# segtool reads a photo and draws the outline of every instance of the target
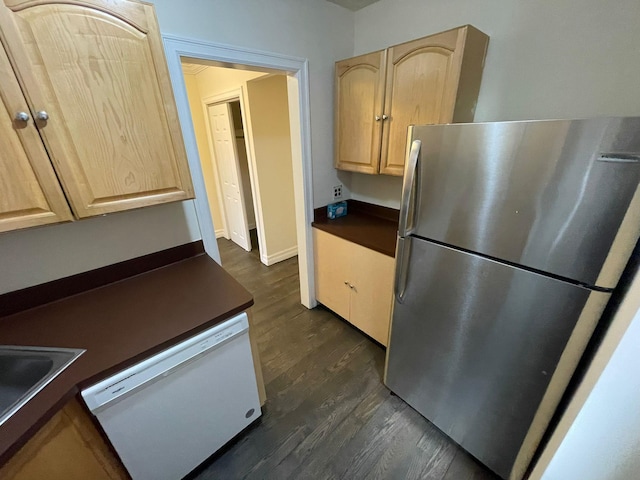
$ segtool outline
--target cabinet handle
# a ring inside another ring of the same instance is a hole
[[[375,121],[380,121],[381,119],[382,118],[378,115],[375,115]]]
[[[350,287],[348,288],[358,291],[355,288],[355,286],[351,284],[347,281],[344,281],[344,284],[348,286]]]
[[[385,114],[382,115],[382,120],[387,120],[389,117]]]
[[[23,122],[28,122],[30,118],[29,114],[26,112],[22,111],[17,113],[16,114],[14,118],[16,121]]]
[[[47,112],[43,110],[36,112],[36,119],[42,121],[47,121],[49,118],[49,116]]]

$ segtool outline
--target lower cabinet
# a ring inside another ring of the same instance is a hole
[[[314,228],[315,274],[316,297],[318,301],[382,344],[387,345],[393,295],[394,258],[356,244],[320,230]]]
[[[94,425],[89,415],[77,400],[73,399],[48,422],[0,469],[0,478],[10,480],[124,480],[130,478],[122,465],[112,452]]]

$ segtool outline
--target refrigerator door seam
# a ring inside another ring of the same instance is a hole
[[[550,278],[569,284],[598,292],[607,293],[611,293],[614,289],[589,284],[548,272],[548,271],[541,270],[521,264],[512,262],[502,259],[460,247],[455,246],[426,237],[422,237],[414,234],[411,237],[422,240],[456,251],[492,261],[496,263],[515,268],[524,271]]]

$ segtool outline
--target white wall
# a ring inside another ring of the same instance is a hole
[[[93,218],[72,223],[47,226],[0,234],[0,294],[53,280],[194,241],[201,237],[192,201],[167,204]]]
[[[331,187],[340,181],[333,166],[332,126],[333,122],[333,70],[335,60],[350,57],[353,53],[354,14],[346,9],[322,0],[216,0],[193,0],[186,2],[177,2],[173,0],[153,0],[162,33],[166,33],[305,58],[309,59],[311,125],[314,195],[314,206],[323,206],[331,201]]]
[[[640,91],[637,84],[640,73],[640,37],[637,33],[640,8],[639,0],[621,0],[614,3],[597,0],[566,0],[550,2],[507,1],[503,0],[381,0],[355,13],[354,54],[361,54],[465,24],[471,24],[491,36],[476,114],[476,121],[587,117],[607,115],[640,115]],[[350,183],[352,198],[369,199],[379,186],[379,181],[364,175],[353,174]],[[398,182],[390,179],[388,191],[395,192],[394,204],[399,205],[400,193]]]
[[[387,207],[398,209],[400,205],[400,201],[402,184],[402,177],[398,177],[385,175],[373,175],[353,173],[350,177],[345,180],[349,186],[351,199],[354,199]]]

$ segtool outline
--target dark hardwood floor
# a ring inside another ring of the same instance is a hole
[[[269,267],[260,263],[257,249],[249,253],[222,238],[219,243],[223,267],[255,296],[254,318],[266,386],[267,400],[261,419],[210,460],[195,476],[198,480],[223,479],[397,479],[492,480],[497,478],[398,398],[392,395],[382,383],[385,350],[329,311],[320,307],[309,311],[300,304],[297,259],[293,258]]]

